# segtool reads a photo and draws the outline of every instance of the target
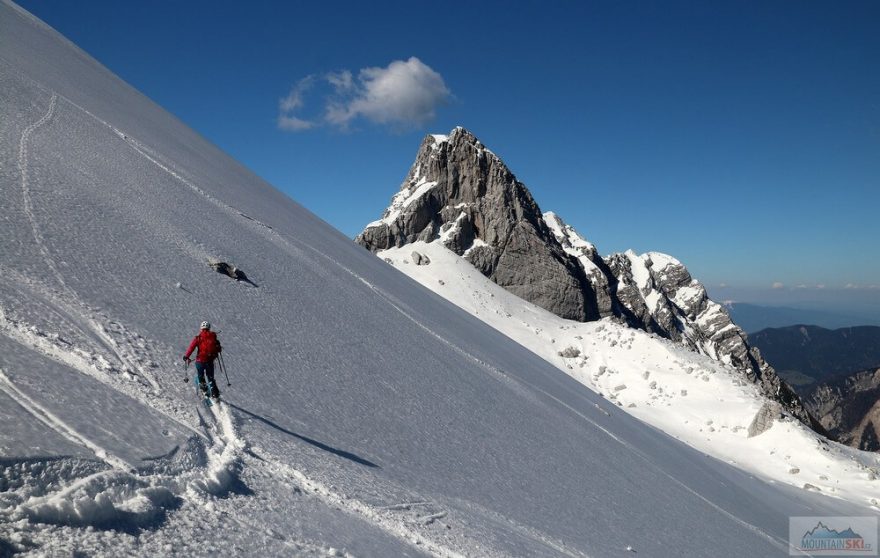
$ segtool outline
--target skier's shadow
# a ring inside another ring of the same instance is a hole
[[[272,421],[227,401],[226,404],[247,415],[252,418],[261,422],[279,431],[303,441],[320,449],[362,465],[379,469],[378,465],[353,453],[338,449],[284,428]]]

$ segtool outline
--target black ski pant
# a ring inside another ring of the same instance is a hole
[[[203,391],[208,391],[210,388],[212,398],[220,395],[214,377],[214,362],[206,362],[208,363],[196,362],[195,366],[197,373],[197,379],[199,386]]]

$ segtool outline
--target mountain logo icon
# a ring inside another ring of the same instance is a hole
[[[818,521],[815,527],[805,532],[801,538],[798,550],[823,552],[832,551],[836,554],[847,554],[852,553],[865,555],[869,554],[873,555],[871,544],[866,543],[865,538],[856,532],[849,526],[842,530],[835,529],[827,525],[822,521]]]

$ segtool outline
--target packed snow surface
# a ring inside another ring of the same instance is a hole
[[[438,242],[419,242],[381,252],[377,255],[434,291],[542,357],[627,412],[698,449],[767,480],[790,485],[875,507],[880,499],[880,481],[876,480],[880,456],[828,441],[793,418],[775,422],[770,430],[750,438],[747,430],[764,401],[756,385],[748,382],[739,371],[668,340],[622,325],[611,319],[584,323],[561,318],[511,294],[481,274],[477,269]],[[413,251],[427,256],[432,264],[416,266],[410,259]],[[637,264],[641,258],[629,251],[626,255]],[[666,263],[657,252],[647,256]],[[645,278],[635,278],[640,285]]]
[[[786,555],[788,516],[866,514],[865,502],[834,500],[820,493],[766,482],[688,446],[639,421],[533,353],[374,257],[242,167],[29,14],[1,0],[0,22],[0,357],[0,554],[48,555],[477,556]],[[180,357],[202,319],[219,329],[230,383],[217,371],[224,402],[207,408],[197,396]],[[250,281],[237,281],[210,268],[210,262],[227,262],[246,273]]]

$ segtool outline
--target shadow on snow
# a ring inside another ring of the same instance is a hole
[[[226,404],[232,407],[254,419],[290,436],[294,437],[311,445],[319,449],[368,467],[379,468],[378,465],[353,453],[329,446],[319,441],[307,437],[284,428],[272,421],[232,403],[226,402]]]

